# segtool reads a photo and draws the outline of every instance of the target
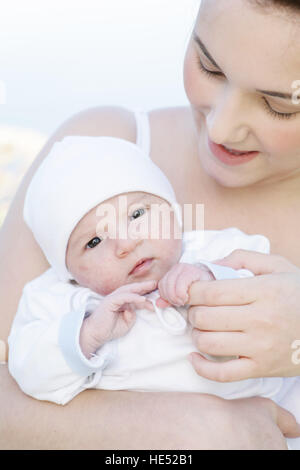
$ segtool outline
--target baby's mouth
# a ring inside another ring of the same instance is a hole
[[[143,258],[138,261],[130,272],[129,275],[140,274],[144,273],[145,271],[149,269],[152,263],[153,259],[154,258]]]

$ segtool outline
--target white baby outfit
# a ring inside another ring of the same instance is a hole
[[[86,314],[96,308],[102,297],[89,289],[70,282],[61,281],[52,267],[43,274],[26,285],[22,296],[9,338],[9,370],[24,391],[36,398],[65,404],[85,388],[123,389],[151,391],[165,390],[216,393],[230,397],[260,394],[263,390],[268,394],[277,392],[282,386],[282,378],[269,380],[266,387],[263,379],[242,382],[238,385],[213,383],[198,376],[187,359],[188,353],[196,350],[192,343],[189,326],[178,334],[173,334],[172,325],[175,330],[179,311],[181,316],[186,320],[186,308],[168,309],[168,317],[164,316],[165,320],[171,325],[169,329],[163,327],[158,315],[145,309],[138,310],[136,323],[126,335],[106,343],[90,361],[82,354],[79,344],[79,333],[82,322]],[[189,232],[184,235],[184,251],[180,262],[196,263],[205,258],[205,262],[218,278],[231,277],[241,277],[233,270],[218,266],[216,272],[209,262],[216,255],[222,257],[231,252],[234,247],[252,249],[263,252],[267,251],[268,241],[262,236],[248,236],[236,229],[229,229],[219,232],[201,232]],[[159,296],[156,291],[146,296],[153,300]],[[157,309],[161,314],[163,309]]]
[[[198,376],[187,358],[189,353],[197,350],[191,339],[191,326],[186,323],[187,308],[158,309],[155,305],[155,299],[159,296],[157,291],[147,295],[153,302],[156,312],[152,313],[145,309],[137,310],[137,319],[132,329],[124,336],[107,343],[89,360],[82,354],[79,344],[79,333],[83,318],[99,304],[101,296],[58,275],[56,270],[52,268],[26,285],[9,335],[9,370],[24,392],[38,399],[52,401],[59,404],[65,404],[86,388],[145,391],[175,391],[208,393],[230,399],[257,396],[269,397],[278,403],[282,404],[300,419],[300,406],[297,402],[300,391],[298,378],[261,378],[229,383],[217,383]],[[180,261],[192,264],[202,262],[212,271],[216,279],[226,279],[251,276],[246,270],[235,271],[229,268],[213,265],[211,261],[221,258],[239,248],[269,253],[269,242],[265,237],[258,235],[249,236],[234,228],[220,231],[188,232],[183,235],[183,253]],[[149,156],[150,152],[149,124],[145,113],[137,112],[137,143]],[[299,439],[289,441],[290,448],[300,448]]]

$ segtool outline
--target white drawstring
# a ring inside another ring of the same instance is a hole
[[[150,299],[153,305],[158,318],[160,321],[164,329],[165,329],[171,334],[176,335],[180,335],[184,333],[186,329],[187,323],[181,314],[173,307],[160,308],[155,304],[155,300]]]

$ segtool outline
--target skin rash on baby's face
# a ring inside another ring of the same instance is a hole
[[[176,218],[168,203],[156,196],[140,192],[136,192],[114,197],[95,207],[82,218],[73,231],[70,237],[67,249],[66,260],[67,268],[77,283],[102,295],[107,295],[122,285],[154,279],[159,281],[169,269],[180,259],[182,252],[182,243],[181,232],[178,226]],[[141,259],[148,259],[147,268],[131,272]],[[159,206],[164,208],[164,213],[162,217],[150,216]],[[164,224],[169,216],[170,225]]]
[[[235,187],[276,182],[292,177],[300,177],[300,98],[300,69],[300,12],[290,15],[275,7],[266,10],[247,0],[202,0],[195,26],[186,53],[184,68],[184,81],[186,93],[191,104],[196,124],[198,137],[199,157],[206,172],[223,186]],[[258,156],[248,162],[234,166],[226,165],[213,155],[208,145],[208,140],[238,151],[259,151]],[[284,94],[291,95],[285,98],[280,95]]]

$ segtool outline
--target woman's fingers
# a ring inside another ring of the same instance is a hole
[[[234,269],[247,269],[256,275],[269,274],[277,272],[294,272],[299,271],[299,269],[282,256],[265,254],[260,253],[246,250],[235,250],[228,256],[221,260],[214,261],[216,262],[214,263],[230,267]]]
[[[200,354],[203,353],[216,356],[236,356],[251,357],[253,350],[253,345],[249,345],[247,341],[245,341],[245,333],[239,332],[204,332],[194,329],[192,332],[192,339]]]
[[[258,401],[258,406],[262,405],[261,410],[263,413],[266,412],[271,414],[272,418],[277,425],[284,436],[288,438],[300,438],[300,424],[296,420],[293,414],[283,407],[285,406],[280,406],[270,399],[261,397],[256,397],[255,400]]]
[[[188,313],[188,319],[194,328],[204,331],[244,331],[251,323],[251,313],[252,315],[251,305],[246,305],[244,306],[222,306],[213,307],[201,306],[194,306],[189,308]]]
[[[243,380],[253,376],[253,372],[255,365],[251,359],[247,358],[241,358],[235,359],[225,362],[215,362],[207,359],[202,356],[198,353],[192,353],[189,355],[189,359],[198,375],[202,376],[210,380],[221,382],[229,382]]]
[[[299,438],[300,436],[300,425],[296,420],[294,416],[290,412],[283,408],[277,405],[276,406],[276,422],[281,431],[285,437],[290,438]]]
[[[236,305],[244,305],[249,304],[255,301],[257,297],[257,288],[259,287],[256,278],[243,278],[241,279],[210,281],[195,281],[191,286],[189,290],[189,305],[223,306]]]

